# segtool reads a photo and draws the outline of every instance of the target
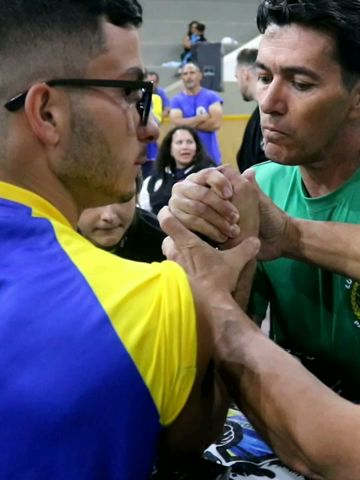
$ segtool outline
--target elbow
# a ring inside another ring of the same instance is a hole
[[[301,459],[296,459],[292,458],[289,462],[284,461],[284,463],[289,467],[296,472],[302,475],[306,478],[313,480],[326,480],[326,477],[319,473],[314,468],[309,466],[306,461],[304,461]]]
[[[336,454],[332,454],[328,453],[323,455],[322,458],[304,458],[300,457],[282,458],[283,462],[292,469],[306,478],[313,480],[353,480],[356,478],[360,478],[360,467],[357,457],[355,461]]]

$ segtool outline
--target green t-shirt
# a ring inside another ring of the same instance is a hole
[[[262,262],[259,266],[255,280],[249,311],[263,317],[268,301],[271,307],[271,336],[277,343],[299,356],[309,369],[313,371],[319,378],[345,396],[360,400],[360,284],[354,280],[305,263],[285,258],[281,258],[273,261]],[[271,162],[266,162],[256,167],[256,178],[263,191],[272,198],[275,204],[292,216],[305,219],[353,223],[360,223],[360,169],[338,190],[322,197],[309,198],[303,184],[299,167],[282,166]]]

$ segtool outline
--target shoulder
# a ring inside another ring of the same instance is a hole
[[[183,269],[174,262],[167,261],[149,264],[126,260],[96,247],[69,226],[57,221],[51,221],[51,234],[57,238],[46,249],[53,249],[59,258],[58,244],[66,255],[54,262],[48,262],[49,254],[45,249],[47,264],[51,266],[52,277],[56,285],[68,290],[55,297],[61,301],[66,297],[68,305],[72,307],[71,313],[74,317],[80,314],[82,319],[87,319],[85,312],[96,312],[86,327],[102,335],[106,328],[111,325],[111,336],[116,332],[115,341],[119,339],[136,366],[156,405],[162,425],[169,425],[182,409],[188,397],[195,380],[197,351],[197,339],[195,306],[189,282]],[[44,287],[54,283],[50,281],[42,285],[42,296]],[[61,262],[65,265],[66,271],[61,270]],[[41,218],[41,223],[49,222]],[[80,277],[80,283],[75,279]]]
[[[174,96],[170,101],[171,106],[172,108],[185,101],[186,101],[187,97],[183,92],[180,92],[180,93]]]
[[[199,97],[205,99],[209,102],[214,103],[218,102],[221,104],[223,104],[223,100],[218,93],[212,90],[204,88],[202,88],[199,93]]]
[[[292,171],[294,167],[290,167],[273,162],[269,160],[262,163],[256,165],[252,167],[255,171],[257,180],[261,181],[267,177],[272,180],[280,175],[287,175],[287,173]]]
[[[166,169],[163,173],[157,172],[146,178],[148,179],[148,180],[145,187],[146,189],[149,193],[153,193],[159,190],[169,178],[171,175],[166,172]]]
[[[251,120],[251,122],[256,123],[260,123],[260,112],[258,107],[256,107],[252,113],[249,119],[249,123]]]

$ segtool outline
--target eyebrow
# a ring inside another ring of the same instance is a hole
[[[315,72],[305,67],[299,66],[294,65],[294,66],[290,65],[289,66],[280,68],[281,73],[287,74],[298,75],[304,75],[314,80],[315,81],[320,81],[320,76]],[[264,64],[264,63],[256,61],[255,66],[260,69],[268,71],[272,70]]]

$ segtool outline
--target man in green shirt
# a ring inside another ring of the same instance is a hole
[[[257,62],[258,77],[257,90],[266,157],[274,161],[255,166],[256,179],[260,187],[277,205],[291,216],[316,221],[316,227],[310,226],[320,240],[316,245],[317,251],[311,258],[294,251],[267,252],[259,266],[254,286],[250,311],[263,318],[269,302],[271,315],[271,335],[277,343],[298,357],[321,380],[343,396],[354,401],[360,401],[360,294],[359,275],[348,269],[350,263],[339,261],[334,254],[331,261],[323,265],[323,250],[337,249],[338,233],[334,236],[322,222],[359,223],[360,197],[360,82],[359,29],[360,5],[358,1],[274,1],[263,1],[259,8],[257,20],[260,32],[264,34],[260,44]],[[230,187],[219,172],[205,172],[177,187],[170,205],[173,211],[185,224],[221,242],[238,235],[231,218],[231,206],[209,191],[208,185],[218,192]],[[344,259],[355,246],[351,237],[342,243],[346,250],[336,251]],[[266,228],[266,220],[263,215],[261,228],[265,236],[277,240]],[[194,202],[182,202],[183,195],[190,197]],[[238,180],[231,174],[233,185]],[[313,246],[314,240],[311,236],[309,243]]]

